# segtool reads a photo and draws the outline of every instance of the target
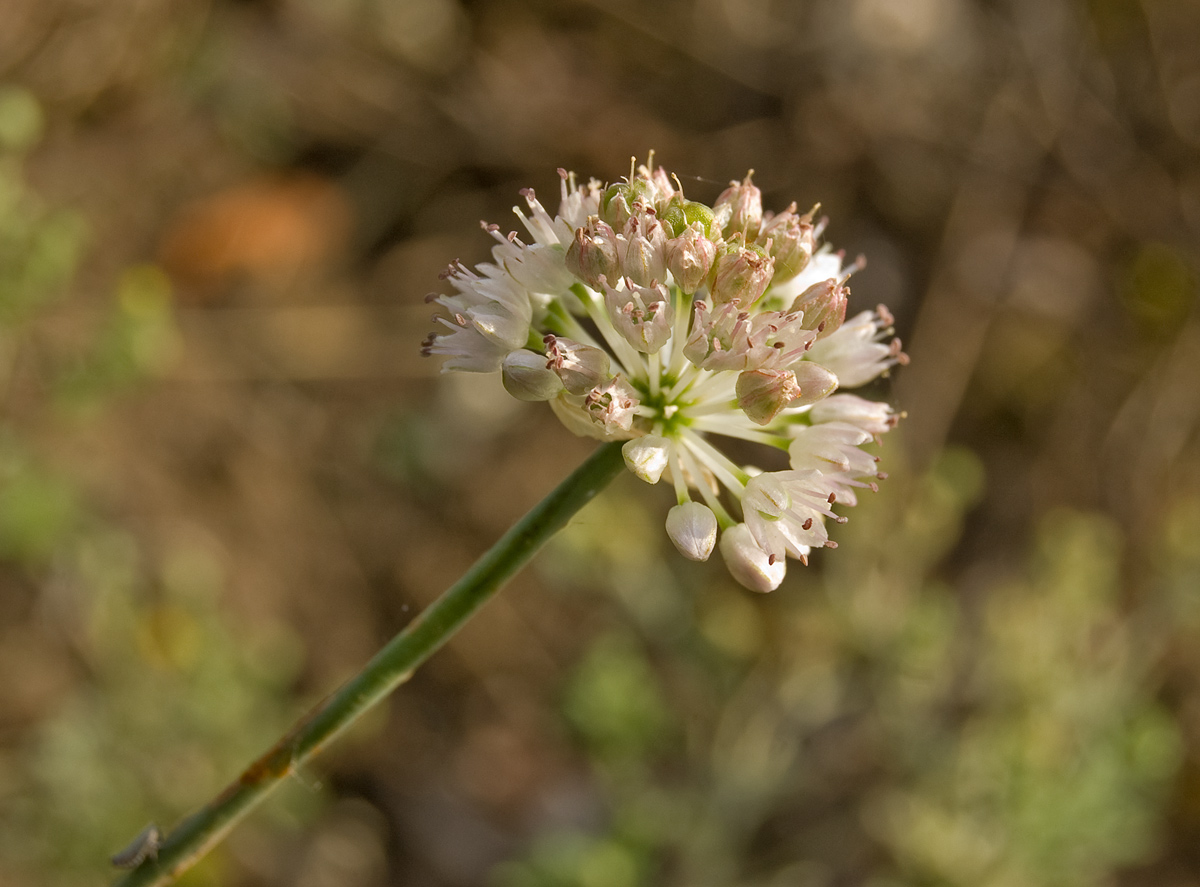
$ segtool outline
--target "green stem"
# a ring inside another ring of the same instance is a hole
[[[116,883],[113,887],[143,887],[170,883],[204,856],[243,818],[296,770],[410,676],[414,669],[445,643],[483,603],[490,599],[559,529],[618,474],[623,466],[620,442],[605,444],[515,525],[452,586],[391,641],[353,678],[302,718],[279,741],[206,806],[179,824],[164,840],[155,859],[148,859]]]

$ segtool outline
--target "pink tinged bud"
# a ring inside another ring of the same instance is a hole
[[[617,243],[622,272],[628,278],[639,285],[648,286],[652,283],[665,280],[666,270],[664,251],[666,244],[666,237],[660,224],[652,218],[647,221],[641,221],[636,217],[630,220],[625,233],[617,237]]]
[[[711,509],[701,503],[691,501],[674,506],[668,513],[665,526],[669,537],[677,549],[684,557],[696,561],[706,561],[710,556],[716,544],[718,525],[717,519]]]
[[[771,556],[759,546],[746,524],[741,523],[724,531],[721,536],[719,548],[728,569],[735,579],[745,587],[753,591],[764,593],[775,590],[782,582],[786,573],[786,558]]]
[[[511,352],[505,356],[502,365],[502,382],[508,393],[519,400],[533,402],[549,400],[563,390],[563,383],[555,371],[548,368],[546,356],[526,349],[520,349]]]
[[[778,283],[792,279],[807,266],[813,254],[815,243],[814,227],[811,223],[811,214],[802,218],[790,210],[766,220],[759,233],[758,241],[765,244],[769,240],[771,244],[769,251],[775,260],[774,282]]]
[[[792,365],[791,369],[802,392],[789,406],[795,407],[810,405],[823,400],[837,390],[839,383],[838,377],[828,369],[810,360],[804,360]]]
[[[750,171],[742,183],[732,181],[729,186],[718,198],[713,207],[714,219],[726,236],[738,233],[744,234],[747,239],[752,239],[757,233],[763,217],[761,191],[750,181],[754,171]]]
[[[696,223],[685,228],[679,236],[668,242],[665,252],[666,265],[677,285],[685,294],[691,295],[696,291],[708,276],[716,257],[716,246],[704,233],[700,224]]]
[[[650,484],[658,483],[669,462],[671,443],[665,438],[653,435],[646,435],[626,442],[621,449],[627,468],[640,479]]]
[[[586,225],[575,229],[573,240],[567,250],[564,260],[566,268],[579,278],[594,288],[599,290],[601,278],[615,279],[619,274],[619,263],[615,233],[609,225],[592,216]]]
[[[547,335],[544,340],[547,346],[546,367],[557,374],[568,392],[579,395],[586,394],[609,378],[610,359],[607,353],[596,347],[578,343],[551,335]]]
[[[584,406],[594,422],[603,426],[606,432],[629,431],[634,415],[633,411],[639,404],[636,392],[619,374],[608,382],[595,388],[586,395]]]
[[[744,306],[749,306],[760,298],[772,280],[774,260],[757,246],[742,247],[735,244],[726,252],[717,258],[714,269],[711,293],[714,303],[734,303]]]
[[[848,288],[839,284],[836,279],[829,279],[815,284],[799,295],[791,306],[791,311],[803,311],[805,327],[817,332],[817,340],[825,338],[840,328],[845,319],[849,294]]]
[[[657,353],[671,337],[674,314],[668,292],[662,284],[649,287],[630,285],[627,289],[619,290],[604,283],[606,309],[614,326],[630,345],[640,352],[649,354]]]
[[[736,383],[736,393],[739,406],[752,421],[760,425],[767,425],[786,407],[802,395],[802,390],[792,371],[754,370],[740,373]]]

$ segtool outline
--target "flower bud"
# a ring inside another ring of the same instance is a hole
[[[618,183],[610,186],[603,194],[600,201],[600,218],[615,230],[621,230],[632,216],[632,208],[630,204],[629,186],[624,183]]]
[[[791,311],[803,311],[805,328],[817,331],[817,340],[823,339],[838,329],[844,321],[847,308],[849,289],[832,278],[814,284],[798,296],[791,306]]]
[[[599,289],[601,277],[615,279],[619,274],[619,264],[616,237],[612,227],[593,216],[588,219],[587,225],[575,229],[573,240],[567,250],[564,261],[568,270],[595,289]]]
[[[687,226],[698,224],[702,225],[704,235],[711,237],[714,233],[715,219],[713,210],[701,203],[692,201],[683,201],[682,205],[685,221]]]
[[[838,377],[827,368],[811,360],[801,360],[790,367],[802,392],[789,406],[795,407],[813,404],[823,400],[837,390],[839,383]]]
[[[688,225],[682,202],[673,201],[664,207],[658,216],[666,231],[668,237],[677,237]]]
[[[502,380],[505,390],[519,400],[533,402],[549,400],[563,389],[563,383],[555,371],[547,367],[547,357],[527,349],[520,349],[507,353],[502,364]]]
[[[798,217],[790,210],[766,220],[759,233],[758,241],[764,244],[769,240],[771,244],[769,250],[775,261],[773,280],[777,283],[792,279],[808,265],[813,253],[815,237],[810,214],[804,217]]]
[[[772,279],[774,259],[770,257],[757,245],[740,246],[735,242],[717,259],[714,267],[711,291],[714,304],[733,302],[748,308],[763,295]]]
[[[665,280],[666,268],[664,257],[666,238],[662,225],[652,217],[644,217],[640,220],[635,216],[629,220],[625,233],[616,237],[619,258],[624,276],[643,286],[649,286],[652,282]]]
[[[741,523],[724,531],[721,536],[719,547],[728,569],[736,580],[750,590],[763,593],[775,590],[782,582],[786,573],[786,558],[773,558],[759,546],[746,524]]]
[[[718,525],[716,517],[710,508],[698,502],[690,501],[671,507],[666,519],[665,526],[669,537],[679,552],[689,559],[696,561],[706,561],[710,556],[716,544]]]
[[[626,465],[633,474],[649,484],[657,484],[669,462],[671,443],[665,438],[653,435],[645,435],[626,442],[621,449]]]
[[[596,347],[574,342],[568,339],[547,335],[544,340],[547,346],[546,367],[557,374],[568,392],[579,395],[586,394],[609,378],[610,359],[607,353]]]
[[[665,254],[666,267],[672,275],[677,286],[687,295],[693,294],[707,277],[716,257],[716,245],[704,234],[702,223],[698,222],[689,225],[676,237],[667,243]]]
[[[760,190],[750,181],[754,171],[750,171],[742,183],[731,181],[729,187],[718,198],[713,207],[714,219],[726,236],[730,236],[735,233],[741,233],[749,240],[755,237],[762,221],[763,211]]]
[[[753,370],[740,373],[735,388],[739,406],[751,420],[760,425],[767,425],[785,408],[801,395],[802,391],[793,372],[789,371],[763,370]]]

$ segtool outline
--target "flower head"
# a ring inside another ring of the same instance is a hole
[[[893,428],[898,418],[888,405],[840,391],[860,387],[906,360],[884,306],[846,318],[850,276],[862,263],[844,267],[841,254],[817,244],[824,225],[790,207],[779,215],[763,211],[761,194],[749,176],[731,183],[712,208],[686,198],[666,171],[646,164],[607,188],[562,171],[558,211],[552,217],[530,188],[523,191],[528,211],[514,210],[525,232],[503,235],[497,225],[483,225],[496,240],[492,261],[470,269],[457,262],[445,274],[453,293],[431,297],[447,313],[423,350],[446,358],[443,371],[501,372],[507,390],[522,401],[546,400],[570,431],[604,440],[623,440],[626,465],[644,482],[672,482],[678,502],[665,519],[668,536],[684,556],[703,561],[718,547],[735,579],[756,591],[771,591],[783,580],[788,556],[806,563],[813,548],[832,547],[827,524],[846,520],[832,509],[856,504],[856,491],[876,488],[877,460],[861,448]],[[767,473],[732,461],[712,441],[724,436],[786,450],[792,467]]]

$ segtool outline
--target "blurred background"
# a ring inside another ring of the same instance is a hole
[[[348,676],[591,450],[540,406],[512,403],[492,378],[443,376],[417,353],[445,264],[488,257],[480,218],[508,227],[522,186],[553,198],[559,166],[613,181],[650,150],[702,201],[753,167],[769,208],[822,203],[832,244],[870,260],[853,282],[858,309],[889,304],[913,362],[873,390],[909,415],[880,451],[891,478],[835,531],[840,544],[764,598],[734,587],[721,565],[684,563],[661,531],[670,493],[623,477],[381,710],[323,755],[186,878],[187,885],[482,887],[712,887],[1200,885],[1200,4],[1194,0],[663,0],[5,0],[0,5],[0,885],[95,885],[111,877],[107,859],[152,819],[167,827],[222,787],[308,706]]]

